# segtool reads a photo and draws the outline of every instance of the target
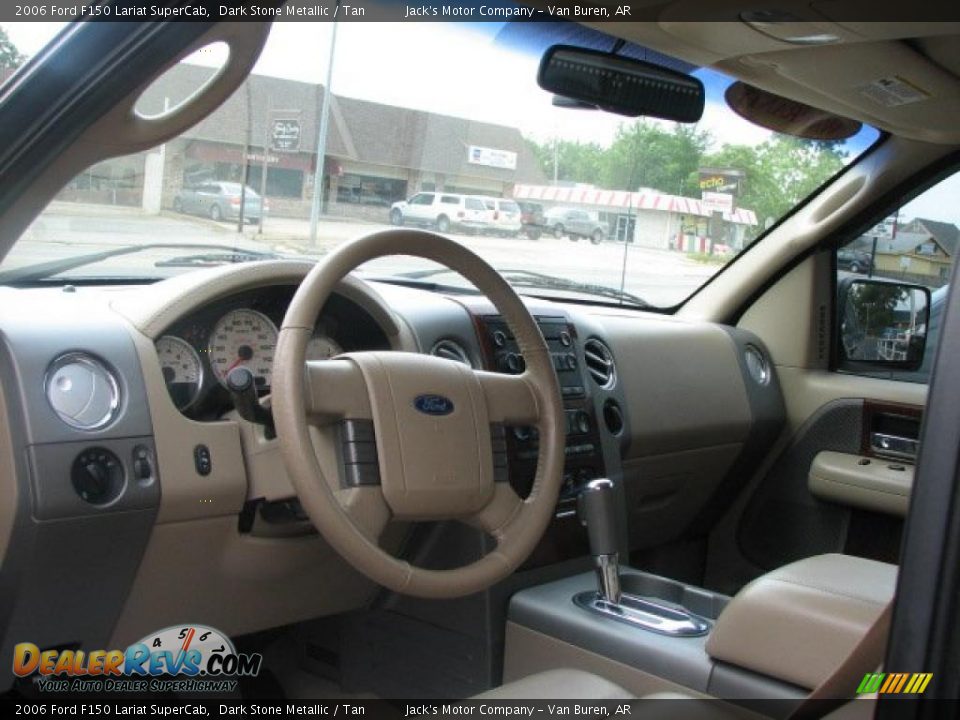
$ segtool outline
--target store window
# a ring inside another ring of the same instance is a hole
[[[373,206],[388,206],[395,202],[405,198],[407,184],[404,180],[380,178],[373,176],[348,173],[343,175],[338,179],[337,194],[337,202]]]
[[[300,170],[283,168],[269,167],[267,173],[267,179],[265,191],[266,197],[290,198],[301,198],[303,193],[303,183],[304,173]],[[247,185],[260,193],[261,185],[262,167],[250,166]]]

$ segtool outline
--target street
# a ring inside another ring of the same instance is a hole
[[[30,226],[4,261],[1,268],[6,269],[128,246],[152,243],[203,244],[227,246],[247,250],[318,257],[350,239],[391,227],[387,225],[346,219],[323,218],[318,227],[318,247],[310,247],[308,220],[267,217],[261,235],[255,226],[246,226],[241,236],[235,224],[167,212],[151,216],[136,208],[55,202]],[[619,289],[625,257],[624,289],[657,306],[670,306],[684,299],[718,270],[720,265],[698,262],[680,253],[607,242],[594,246],[584,239],[577,242],[545,236],[535,242],[525,238],[505,238],[449,234],[451,238],[466,245],[498,269],[525,270]],[[98,276],[165,275],[183,268],[157,268],[155,263],[173,257],[193,254],[188,246],[182,249],[154,249],[115,258],[70,272]],[[416,258],[401,256],[371,262],[363,268],[380,276],[437,267]],[[439,276],[436,282],[456,284],[455,278]],[[195,252],[217,252],[200,248]]]

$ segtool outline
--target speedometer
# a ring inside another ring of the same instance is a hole
[[[217,322],[210,336],[208,350],[210,363],[216,378],[222,385],[226,386],[226,377],[234,367],[242,366],[252,371],[259,389],[267,389],[271,384],[272,368],[278,333],[274,323],[262,313],[249,309],[237,309],[227,313]]]
[[[202,365],[199,357],[193,347],[181,338],[171,335],[164,335],[157,340],[155,344],[163,375],[170,396],[177,408],[183,410],[194,402],[199,392],[203,377]]]

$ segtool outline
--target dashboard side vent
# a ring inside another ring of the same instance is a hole
[[[612,353],[606,345],[598,340],[591,338],[584,343],[584,352],[587,370],[593,380],[600,388],[607,389],[612,388],[616,381],[616,370]]]
[[[472,363],[467,352],[464,347],[450,339],[442,339],[435,344],[431,349],[430,354],[441,358],[455,361],[463,364],[472,367]]]

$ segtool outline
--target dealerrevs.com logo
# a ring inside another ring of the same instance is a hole
[[[14,646],[13,671],[17,677],[37,676],[37,687],[42,691],[57,692],[232,692],[236,687],[237,677],[258,675],[263,657],[259,654],[238,653],[230,639],[214,628],[196,624],[169,627],[147,636],[123,650],[41,650],[36,644],[25,642]]]

